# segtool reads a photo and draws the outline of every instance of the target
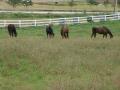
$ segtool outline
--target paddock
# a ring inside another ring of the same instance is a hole
[[[54,25],[53,28],[55,32],[55,38],[51,39],[47,39],[45,31],[45,26],[33,27],[35,26],[29,27],[25,27],[17,28],[18,36],[17,38],[12,38],[12,40],[9,36],[6,28],[0,28],[0,89],[3,90],[9,89],[10,90],[66,90],[94,90],[92,89],[99,90],[119,90],[120,88],[120,84],[119,80],[120,76],[120,21],[108,21],[106,22],[88,23],[69,25],[70,33],[70,38],[68,39],[61,39],[60,32],[60,26],[58,25]],[[110,28],[114,36],[114,38],[110,39],[106,38],[104,39],[100,36],[102,35],[97,35],[97,38],[93,39],[91,39],[91,30],[93,26],[102,26],[104,25]]]

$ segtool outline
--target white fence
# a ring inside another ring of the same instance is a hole
[[[114,20],[120,20],[120,13],[117,14],[105,15],[92,16],[82,17],[76,17],[66,18],[62,18],[48,19],[33,20],[0,20],[0,27],[5,27],[9,24],[14,24],[18,27],[22,27],[37,26],[42,26],[46,25],[50,23],[55,24],[59,24],[57,25],[61,24],[65,24],[63,23],[70,24],[75,24],[82,23],[86,23],[89,21],[87,20],[92,20],[94,22],[106,21],[111,20],[109,21]]]

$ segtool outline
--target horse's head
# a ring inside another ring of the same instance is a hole
[[[113,36],[114,35],[110,34],[110,38],[113,38]]]
[[[112,34],[110,29],[105,26],[102,27],[107,31],[110,36],[110,38],[113,38],[113,34]]]

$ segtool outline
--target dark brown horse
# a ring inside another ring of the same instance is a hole
[[[48,38],[53,38],[54,37],[54,33],[52,28],[52,24],[49,24],[46,28],[47,39]]]
[[[92,33],[91,38],[94,37],[95,38],[96,37],[96,33],[101,34],[103,34],[103,38],[106,37],[107,39],[107,34],[109,34],[110,38],[113,38],[113,34],[111,32],[107,27],[103,26],[104,27],[93,27],[92,29]]]
[[[12,37],[17,37],[17,35],[16,28],[14,24],[9,24],[8,27],[8,32],[11,38]]]
[[[67,26],[68,25],[62,25],[61,30],[61,34],[62,38],[66,38],[65,39],[69,38],[69,30]]]

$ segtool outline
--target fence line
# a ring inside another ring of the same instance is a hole
[[[91,16],[81,17],[75,17],[65,18],[61,18],[47,19],[33,20],[0,20],[0,27],[5,27],[9,24],[14,24],[18,27],[22,27],[37,26],[41,26],[48,25],[50,23],[59,25],[60,24],[65,24],[63,23],[68,24],[76,24],[83,23],[92,22],[90,21],[94,22],[107,21],[116,20],[120,20],[120,13],[116,13],[118,14],[104,15]]]

